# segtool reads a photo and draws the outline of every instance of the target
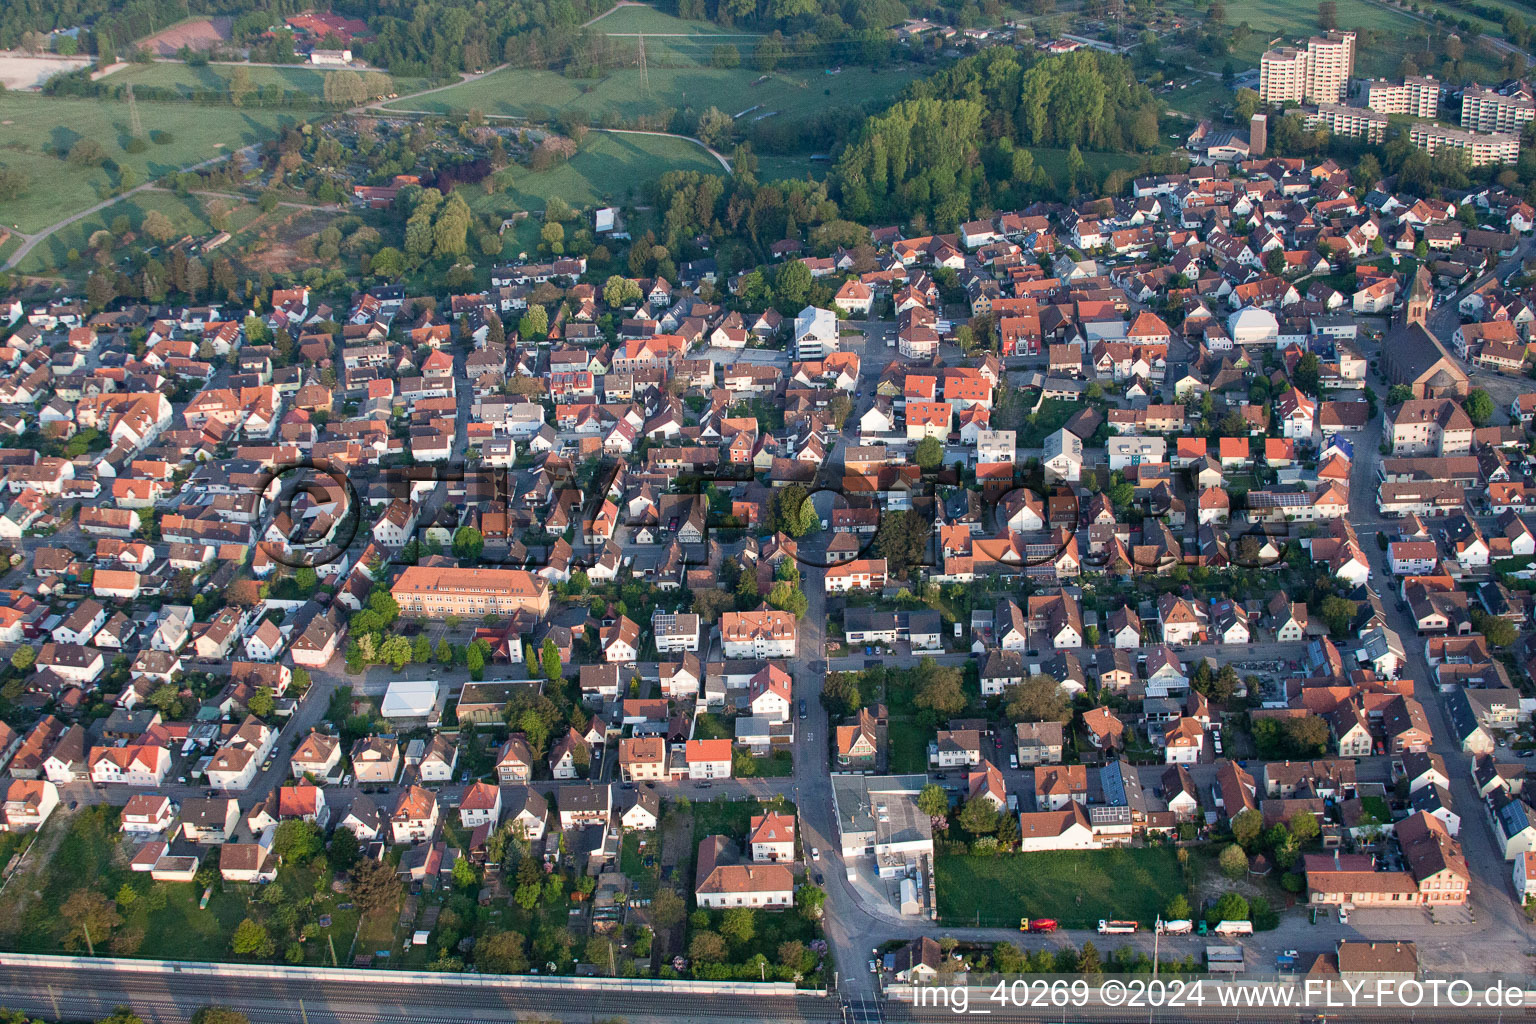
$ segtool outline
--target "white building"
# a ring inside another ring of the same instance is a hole
[[[794,319],[794,337],[792,359],[797,361],[818,360],[839,350],[837,318],[835,311],[807,306]]]

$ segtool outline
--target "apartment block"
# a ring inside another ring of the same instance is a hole
[[[1373,79],[1363,83],[1361,91],[1366,108],[1384,115],[1403,114],[1431,119],[1437,114],[1442,85],[1431,77],[1409,76],[1398,82],[1382,79]]]
[[[1525,124],[1536,117],[1536,103],[1530,87],[1522,83],[1518,89],[1507,95],[1476,85],[1468,86],[1463,93],[1460,125],[1465,130],[1475,132],[1519,134]]]
[[[1304,113],[1305,124],[1310,128],[1321,126],[1327,127],[1334,135],[1364,138],[1373,143],[1378,143],[1384,140],[1389,119],[1387,114],[1362,107],[1328,103],[1319,103],[1315,109]]]
[[[1439,150],[1447,148],[1463,151],[1467,154],[1469,165],[1473,167],[1496,163],[1514,164],[1517,160],[1520,146],[1519,135],[1504,133],[1487,134],[1450,128],[1438,125],[1418,123],[1411,126],[1409,134],[1410,142],[1433,156]]]
[[[1348,81],[1353,71],[1355,33],[1346,31],[1314,36],[1302,47],[1284,47],[1266,52],[1261,58],[1260,79],[1260,96],[1267,103],[1340,103],[1345,98]]]

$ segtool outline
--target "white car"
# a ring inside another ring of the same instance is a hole
[[[819,861],[820,854],[818,848],[812,847],[811,850],[811,856],[813,861]]]

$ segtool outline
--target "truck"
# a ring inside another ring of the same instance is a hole
[[[1135,934],[1139,929],[1139,923],[1135,921],[1109,920],[1101,919],[1098,924],[1098,933],[1102,935],[1123,934]]]
[[[1030,932],[1047,934],[1055,932],[1058,928],[1057,920],[1048,918],[1036,919],[1021,918],[1019,928],[1020,932]]]
[[[1241,920],[1229,920],[1218,923],[1214,930],[1215,934],[1222,936],[1249,935],[1253,934],[1253,926],[1251,921]]]
[[[1159,921],[1157,927],[1158,934],[1181,935],[1187,935],[1193,932],[1193,921],[1186,919]]]

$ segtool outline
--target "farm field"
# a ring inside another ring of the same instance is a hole
[[[569,79],[554,72],[509,69],[418,99],[405,98],[386,104],[385,108],[441,114],[461,114],[477,108],[485,114],[545,119],[569,112],[583,112],[593,124],[626,123],[674,109],[702,110],[712,105],[733,116],[744,114],[748,119],[773,110],[779,118],[803,117],[831,109],[889,101],[916,76],[906,69],[875,70],[850,66],[834,77],[812,69],[775,72],[759,85],[752,84],[761,77],[756,71],[742,68],[726,70],[703,67],[650,68],[648,93],[638,69],[625,67],[598,81]]]
[[[170,140],[134,155],[125,151],[129,121],[126,105],[109,101],[64,99],[9,93],[0,95],[0,165],[22,171],[31,181],[24,195],[0,204],[0,224],[17,225],[22,232],[35,232],[109,197],[122,179],[114,166],[76,166],[58,156],[84,137],[98,141],[112,165],[131,168],[137,184],[269,138],[283,126],[295,123],[301,118],[291,111],[247,109],[211,113],[207,108],[188,104],[139,102],[139,113],[146,131],[167,133]]]
[[[28,253],[15,270],[24,273],[42,273],[63,265],[70,250],[84,251],[93,232],[108,228],[119,216],[127,216],[132,230],[138,231],[146,215],[152,210],[159,211],[168,217],[181,234],[205,235],[214,231],[208,221],[206,201],[200,197],[181,197],[171,192],[151,189],[137,193],[70,224],[44,239]],[[230,229],[236,234],[255,220],[259,214],[255,205],[231,199],[225,201],[231,210]]]
[[[175,89],[188,96],[200,91],[227,92],[230,79],[237,65],[213,64],[195,67],[179,62],[159,62],[150,64],[131,65],[99,80],[105,86],[131,85],[167,89]],[[336,72],[300,65],[290,67],[246,66],[252,86],[260,90],[276,85],[286,94],[300,94],[316,99],[322,98],[325,77]],[[402,94],[426,87],[425,79],[396,79],[397,91]],[[259,105],[252,96],[245,106],[252,107]]]
[[[518,168],[502,171],[499,176],[504,188],[494,196],[478,195],[469,202],[475,212],[542,209],[547,200],[557,195],[578,209],[601,202],[620,202],[639,197],[640,187],[670,170],[694,170],[724,174],[721,164],[696,144],[675,137],[596,132],[589,132],[577,153],[567,162],[545,171],[536,172]]]
[[[1181,868],[1171,846],[1080,851],[1049,851],[990,856],[940,855],[936,862],[940,919],[944,924],[1016,927],[1021,916],[1056,918],[1064,928],[1092,928],[1101,919],[1131,919],[1150,927],[1172,897],[1185,891]]]

